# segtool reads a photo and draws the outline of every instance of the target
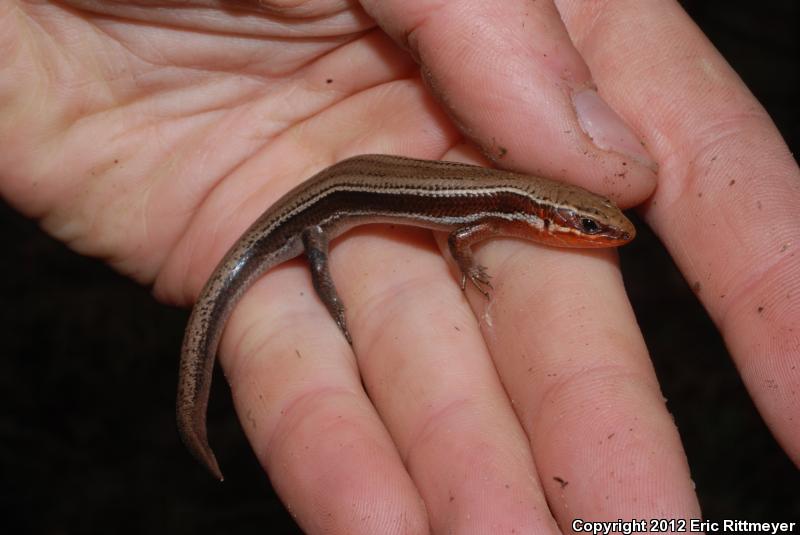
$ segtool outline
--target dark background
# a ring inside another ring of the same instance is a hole
[[[0,203],[0,238],[4,252],[0,264],[0,336],[4,348],[0,371],[0,524],[14,533],[70,534],[75,533],[299,533],[275,495],[239,430],[225,381],[215,380],[209,419],[212,438],[228,480],[218,485],[189,457],[176,436],[173,412],[179,348],[188,312],[164,307],[153,300],[147,290],[122,277],[98,261],[76,255],[38,230],[37,226]],[[641,236],[621,252],[627,285],[670,409],[680,430],[705,516],[712,519],[732,517],[754,521],[800,518],[800,475],[775,442],[755,411],[713,325],[657,240],[637,221]],[[685,0],[685,7],[766,107],[795,153],[798,147],[798,40],[800,13],[797,1]]]

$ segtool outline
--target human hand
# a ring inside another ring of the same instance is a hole
[[[361,519],[347,516],[351,502],[380,508],[371,521],[389,521],[399,515],[424,523],[416,496],[422,494],[433,526],[454,525],[494,521],[527,526],[548,518],[535,477],[540,477],[559,521],[559,506],[591,515],[592,500],[581,498],[581,492],[603,492],[607,471],[595,472],[598,463],[625,478],[627,496],[612,496],[611,513],[653,511],[644,498],[635,510],[626,498],[658,491],[672,500],[658,511],[689,511],[691,492],[677,436],[663,406],[614,269],[599,255],[572,254],[503,242],[483,248],[496,288],[489,315],[483,315],[484,300],[473,301],[480,317],[490,318],[495,327],[483,327],[498,368],[492,370],[475,322],[423,232],[382,236],[364,232],[343,242],[334,253],[334,275],[355,320],[356,351],[362,375],[382,420],[361,391],[347,346],[331,348],[340,335],[311,295],[296,295],[308,278],[302,267],[279,271],[252,292],[232,321],[223,354],[241,413],[251,415],[259,427],[245,426],[279,490],[310,532],[318,521],[338,522],[344,531],[353,531],[351,521],[369,533]],[[167,299],[184,301],[196,292],[213,264],[242,228],[289,185],[344,154],[394,150],[417,156],[437,157],[458,140],[415,81],[393,82],[415,69],[390,44],[373,34],[349,44],[362,54],[379,49],[385,57],[353,66],[353,55],[342,59],[344,72],[319,81],[321,96],[329,85],[398,65],[407,68],[338,95],[299,121],[264,133],[260,118],[287,111],[301,113],[312,97],[295,106],[284,102],[315,77],[303,70],[300,82],[283,84],[286,93],[265,95],[243,82],[199,70],[195,62],[183,73],[159,69],[154,80],[138,72],[124,79],[128,87],[112,89],[143,93],[123,98],[172,113],[170,98],[180,95],[181,110],[195,119],[178,116],[155,121],[149,130],[134,121],[154,118],[137,107],[96,115],[86,84],[76,88],[78,94],[47,105],[90,116],[78,122],[52,116],[29,118],[2,141],[17,148],[1,155],[8,164],[3,193],[22,210],[43,217],[44,226],[85,252],[107,256],[114,265],[144,281],[157,280],[157,290]],[[570,113],[568,92],[554,84],[521,99],[513,96],[527,85],[506,77],[490,90],[476,84],[459,88],[460,82],[438,80],[436,86],[460,109],[487,110],[485,98],[502,103],[511,98],[520,104],[498,119],[504,107],[482,117],[457,117],[495,157],[507,150],[504,162],[558,176],[562,174],[630,204],[648,192],[648,171],[640,167],[619,178],[622,192],[609,183],[625,158],[593,149],[576,127],[561,136],[547,130]],[[567,440],[584,422],[571,419],[588,417],[604,439],[610,426],[638,418],[636,436],[614,441],[599,457],[587,458],[586,448],[594,444],[590,433],[582,445]],[[203,54],[196,41],[159,46],[153,36],[146,44],[162,54],[167,50],[194,62]],[[615,102],[615,107],[653,145],[643,118]],[[138,150],[125,159],[102,153],[86,139],[110,137],[107,151]],[[298,147],[326,147],[328,153],[306,167],[291,162],[310,160]],[[237,105],[211,104],[196,98],[218,96],[229,88]],[[264,168],[271,179],[261,197],[242,201],[263,179]],[[186,232],[183,227],[205,193],[217,186]],[[574,407],[605,407],[604,416],[572,414]],[[517,59],[530,62],[531,51],[525,48],[505,53],[504,60]],[[666,490],[647,487],[649,476],[664,476],[669,471]],[[305,65],[337,73],[327,56]],[[595,80],[605,90],[609,73],[592,64]],[[85,71],[63,85],[72,90],[90,78]],[[515,416],[495,376],[498,371],[516,407]],[[608,391],[621,369],[626,375],[620,392]],[[628,81],[626,96],[650,88]],[[547,474],[556,474],[572,483],[563,490]],[[549,139],[519,147],[511,143],[530,137]],[[635,452],[650,451],[657,443],[659,453],[642,461]],[[344,119],[351,124],[346,140],[336,128]],[[444,43],[427,41],[426,48],[444,54]],[[49,157],[33,159],[33,149],[45,146]],[[514,25],[497,16],[498,32]],[[586,339],[570,340],[581,323]],[[606,336],[609,330],[625,334],[615,343]],[[373,310],[375,301],[391,303],[391,309]],[[260,325],[244,337],[239,334],[256,320]],[[480,447],[480,463],[465,462]],[[133,60],[128,57],[108,63],[116,68]],[[388,273],[386,267],[404,265],[401,273]],[[193,115],[190,104],[211,112]],[[155,132],[164,143],[147,145]],[[310,362],[295,362],[297,349]],[[216,44],[204,52],[219,53],[224,49]],[[282,86],[273,79],[255,86]],[[338,450],[343,434],[350,448]],[[230,160],[242,165],[229,174]],[[548,145],[547,154],[536,154],[540,145]],[[559,405],[569,421],[557,418]],[[348,258],[359,258],[359,265],[348,265]],[[408,466],[398,463],[396,447]],[[186,148],[176,155],[171,144]],[[42,98],[29,90],[23,97]],[[256,365],[264,375],[249,373]],[[441,491],[446,483],[455,495]],[[519,78],[533,76],[519,69]],[[513,249],[511,260],[500,258]],[[628,466],[633,457],[643,464]],[[503,339],[510,328],[516,336]],[[106,134],[112,127],[123,133]],[[55,131],[57,140],[45,141]]]

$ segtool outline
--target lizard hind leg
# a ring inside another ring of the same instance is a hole
[[[321,227],[315,226],[303,230],[302,237],[305,253],[309,263],[312,282],[316,292],[326,307],[346,339],[348,343],[352,345],[352,339],[346,324],[345,313],[345,308],[337,292],[330,272],[328,260],[329,239]]]

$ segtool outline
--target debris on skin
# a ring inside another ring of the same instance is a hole
[[[560,484],[561,489],[564,489],[569,483],[569,482],[560,477],[554,475],[553,480]]]
[[[497,144],[497,139],[493,137],[491,140],[491,145],[483,149],[483,152],[486,157],[492,161],[497,161],[503,159],[508,153],[508,149],[504,147]]]

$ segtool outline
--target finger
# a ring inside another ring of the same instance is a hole
[[[339,259],[339,285],[350,306],[356,353],[366,390],[390,432],[407,469],[425,503],[433,533],[558,533],[536,474],[528,444],[495,371],[473,315],[457,283],[427,232],[392,230],[393,241],[377,235],[375,229],[363,229],[340,244],[333,255]],[[358,263],[344,261],[348,258],[359,258]]]
[[[529,438],[538,472],[551,507],[563,531],[570,531],[572,518],[664,517],[689,519],[700,514],[678,432],[667,410],[633,313],[628,303],[614,254],[608,251],[581,252],[520,245],[510,241],[488,242],[480,251],[480,261],[492,269],[494,290],[491,302],[478,297],[471,299],[502,381]]]
[[[394,39],[411,50],[420,63],[426,80],[463,132],[479,144],[490,158],[505,166],[566,179],[610,196],[625,206],[640,202],[650,194],[654,185],[653,162],[641,145],[638,136],[596,95],[588,69],[575,49],[551,1],[529,2],[521,0],[507,1],[433,2],[421,0],[410,2],[363,0],[362,5]]]
[[[800,223],[797,212],[800,201],[800,176],[797,166],[768,116],[730,67],[675,2],[628,1],[608,3],[559,2],[559,6],[577,46],[588,61],[604,95],[636,129],[644,133],[661,166],[660,185],[644,213],[703,302],[724,337],[751,395],[779,441],[796,463],[800,464],[800,396],[796,395],[800,374],[797,358],[800,347]]]
[[[256,454],[286,506],[306,533],[425,533],[428,525],[425,509],[393,443],[363,390],[351,350],[324,307],[315,296],[306,265],[297,262],[267,275],[247,293],[229,321],[221,348],[221,357],[243,427]]]

